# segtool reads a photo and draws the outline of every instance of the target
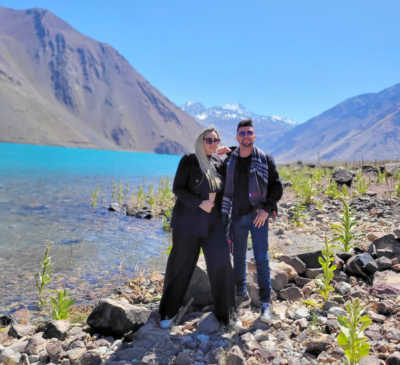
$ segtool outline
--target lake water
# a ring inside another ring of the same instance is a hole
[[[157,183],[159,175],[174,175],[181,156],[174,156],[140,153],[12,144],[0,143],[0,316],[25,306],[34,309],[38,298],[34,275],[39,271],[47,245],[53,241],[51,252],[54,275],[49,287],[54,288],[62,286],[68,288],[78,298],[97,298],[122,282],[121,269],[124,276],[132,277],[137,263],[142,268],[164,268],[166,261],[166,249],[170,241],[169,233],[163,232],[161,219],[142,220],[107,211],[111,198],[113,179],[117,182],[129,183],[131,188],[142,182],[144,176],[147,181],[154,179]],[[97,186],[101,186],[101,194],[106,191],[104,204],[99,203],[95,208],[91,208],[91,193]]]

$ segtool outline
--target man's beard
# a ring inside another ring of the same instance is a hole
[[[239,144],[244,147],[249,147],[253,145],[254,143],[253,141],[249,140],[245,142],[244,140]]]

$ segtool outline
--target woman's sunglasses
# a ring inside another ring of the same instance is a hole
[[[238,136],[241,137],[245,137],[247,133],[247,136],[252,136],[254,135],[254,131],[249,130],[246,132],[247,131],[242,131],[238,132]]]
[[[222,139],[203,138],[205,139],[203,140],[207,143],[205,144],[211,145],[212,143],[219,144],[221,140]]]

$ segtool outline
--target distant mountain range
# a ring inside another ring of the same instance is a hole
[[[48,11],[42,9],[16,10],[0,7],[0,142],[8,142],[141,151],[180,154],[193,150],[194,141],[201,127],[199,123],[171,102],[138,73],[118,52],[109,45],[99,42],[81,34],[64,21]]]
[[[221,135],[222,141],[225,145],[237,145],[236,136],[237,123],[244,119],[252,118],[257,137],[257,145],[267,151],[269,151],[276,146],[277,141],[288,131],[293,129],[298,123],[286,117],[272,116],[266,116],[258,115],[250,111],[240,104],[230,104],[219,107],[212,107],[208,108],[200,103],[188,101],[180,108],[192,116],[204,126],[213,125],[218,129]]]
[[[277,146],[272,150],[272,154],[280,161],[293,161],[298,160],[317,161],[319,156],[321,160],[327,160],[336,161],[400,159],[400,83],[377,93],[370,93],[350,98],[310,120],[297,126],[283,136]]]

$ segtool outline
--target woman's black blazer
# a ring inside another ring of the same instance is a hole
[[[182,157],[177,170],[173,185],[173,192],[176,196],[177,200],[173,210],[172,217],[171,226],[174,232],[181,231],[199,236],[207,236],[208,228],[216,219],[220,219],[221,215],[222,195],[222,189],[217,193],[214,207],[211,213],[207,213],[199,207],[202,201],[209,199],[210,186],[207,179],[202,172],[199,166],[199,163],[195,154],[190,154]],[[222,160],[215,156],[211,156],[212,162],[221,178],[222,165]]]

